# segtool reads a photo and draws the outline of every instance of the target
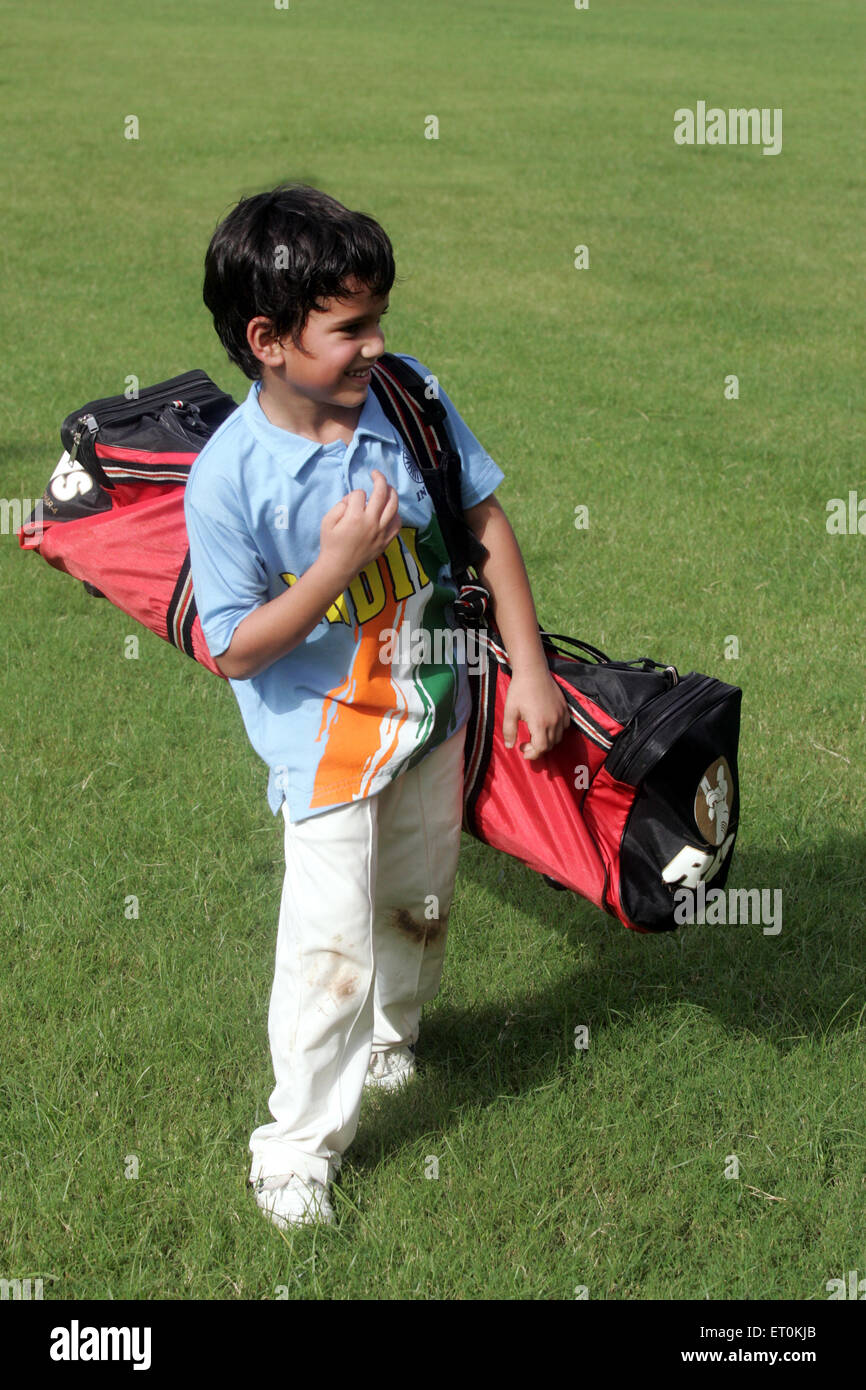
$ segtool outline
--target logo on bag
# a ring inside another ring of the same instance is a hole
[[[662,879],[671,889],[678,887],[697,889],[700,884],[709,882],[719,871],[734,842],[735,837],[732,833],[723,842],[714,854],[686,844],[662,870]]]
[[[700,781],[694,803],[694,816],[697,827],[708,844],[718,846],[722,844],[726,835],[731,814],[733,795],[733,776],[725,758],[721,757],[714,760],[707,769]]]
[[[731,816],[734,791],[734,779],[726,759],[722,756],[714,759],[700,779],[694,802],[694,817],[696,825],[710,849],[685,844],[662,870],[662,880],[669,888],[682,887],[696,890],[699,885],[708,883],[718,873],[734,842],[735,834],[727,834]]]
[[[49,491],[56,500],[62,502],[73,501],[77,496],[85,494],[94,487],[94,480],[77,460],[73,461],[65,450],[53,472],[49,481]]]

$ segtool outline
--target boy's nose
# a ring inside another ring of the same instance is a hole
[[[362,350],[365,356],[370,357],[378,357],[383,354],[385,341],[384,331],[379,324],[372,333]]]

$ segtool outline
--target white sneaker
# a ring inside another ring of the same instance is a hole
[[[373,1051],[364,1085],[383,1090],[396,1090],[411,1080],[417,1074],[414,1054],[409,1046]]]
[[[317,1222],[333,1224],[335,1216],[330,1200],[327,1186],[314,1179],[304,1179],[296,1174],[285,1174],[270,1178],[259,1178],[254,1184],[256,1202],[268,1218],[281,1229]]]

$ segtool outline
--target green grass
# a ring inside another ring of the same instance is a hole
[[[46,1297],[94,1298],[569,1299],[584,1285],[593,1299],[818,1299],[851,1268],[866,1274],[866,1123],[863,1118],[864,537],[826,534],[826,501],[866,487],[862,417],[862,134],[854,113],[866,19],[854,0],[703,4],[695,0],[625,0],[576,12],[566,4],[293,1],[288,12],[226,1],[1,5],[8,156],[3,171],[0,493],[38,497],[59,452],[59,420],[81,402],[200,366],[240,399],[245,380],[227,364],[200,299],[203,253],[217,219],[243,193],[300,176],[380,218],[394,240],[400,277],[388,321],[388,346],[426,362],[507,475],[499,494],[523,546],[541,621],[626,657],[647,654],[741,684],[743,817],[730,886],[782,888],[783,932],[693,926],[668,937],[640,937],[465,837],[442,990],[423,1016],[417,1082],[405,1095],[368,1099],[337,1190],[338,1227],[283,1235],[263,1222],[246,1187],[248,1133],[266,1117],[271,1080],[265,1027],[282,871],[282,836],[265,803],[265,779],[228,688],[143,631],[138,661],[122,656],[131,621],[2,537],[0,999],[3,1033],[0,1237],[3,1277],[44,1276]],[[784,152],[675,147],[673,111],[697,103],[784,107]],[[590,245],[590,270],[572,268],[576,244]],[[126,115],[139,115],[140,140],[122,138]],[[740,376],[740,400],[723,399],[728,373]],[[578,503],[590,506],[589,530],[573,528]],[[439,141],[422,136],[429,113],[440,117]],[[590,1028],[588,1050],[573,1047],[575,1025]],[[724,659],[727,636],[739,637],[740,658]]]

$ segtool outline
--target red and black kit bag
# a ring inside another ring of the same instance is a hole
[[[677,890],[692,895],[692,916],[679,913],[679,921],[694,920],[698,883],[721,887],[726,880],[739,819],[737,764],[741,690],[695,672],[680,678],[675,669],[650,661],[618,662],[572,638],[540,633],[550,672],[566,699],[573,721],[557,746],[535,761],[526,761],[516,748],[506,749],[501,727],[511,672],[499,634],[489,629],[478,634],[485,657],[470,674],[474,699],[467,733],[463,828],[478,838],[522,860],[558,887],[571,889],[637,931],[660,932],[676,928]],[[589,656],[573,655],[566,646],[576,647]]]
[[[67,416],[60,427],[64,451],[39,505],[18,532],[21,548],[37,550],[48,563],[82,581],[90,594],[103,597],[220,676],[201,629],[193,595],[183,503],[184,490],[192,464],[209,437],[237,406],[233,398],[220,390],[203,371],[195,370],[142,390],[132,400],[123,395],[93,400]]]
[[[638,932],[674,930],[681,920],[694,920],[699,884],[721,887],[727,879],[739,818],[737,754],[742,690],[695,671],[681,678],[675,668],[649,659],[614,661],[584,641],[540,632],[550,672],[566,699],[573,722],[557,746],[536,760],[526,760],[519,751],[520,732],[514,748],[506,749],[501,726],[511,673],[501,635],[485,620],[489,596],[473,575],[485,553],[461,517],[459,454],[452,448],[445,410],[406,363],[386,356],[377,389],[383,407],[409,443],[435,504],[461,593],[453,606],[458,620],[478,633],[478,659],[469,664],[472,706],[465,751],[464,830],[540,872],[552,886],[571,889]],[[691,896],[691,916],[677,891]]]
[[[578,639],[540,632],[549,668],[571,711],[571,725],[555,749],[530,762],[515,748],[505,749],[501,725],[511,672],[501,636],[486,618],[489,596],[474,574],[487,554],[462,517],[460,459],[451,442],[444,407],[420,376],[402,360],[386,353],[373,369],[372,388],[419,468],[434,505],[460,592],[453,605],[455,621],[477,633],[480,660],[469,665],[472,706],[465,751],[464,828],[476,838],[524,862],[556,887],[570,889],[638,932],[660,932],[676,927],[677,894],[725,884],[740,817],[737,763],[741,690],[695,671],[680,679],[674,667],[650,660],[615,661]],[[183,504],[184,488],[196,455],[237,404],[201,371],[192,371],[141,391],[134,399],[118,396],[92,401],[66,417],[60,430],[65,452],[50,479],[40,506],[19,531],[19,543],[71,575],[219,676],[202,631],[193,594]]]

